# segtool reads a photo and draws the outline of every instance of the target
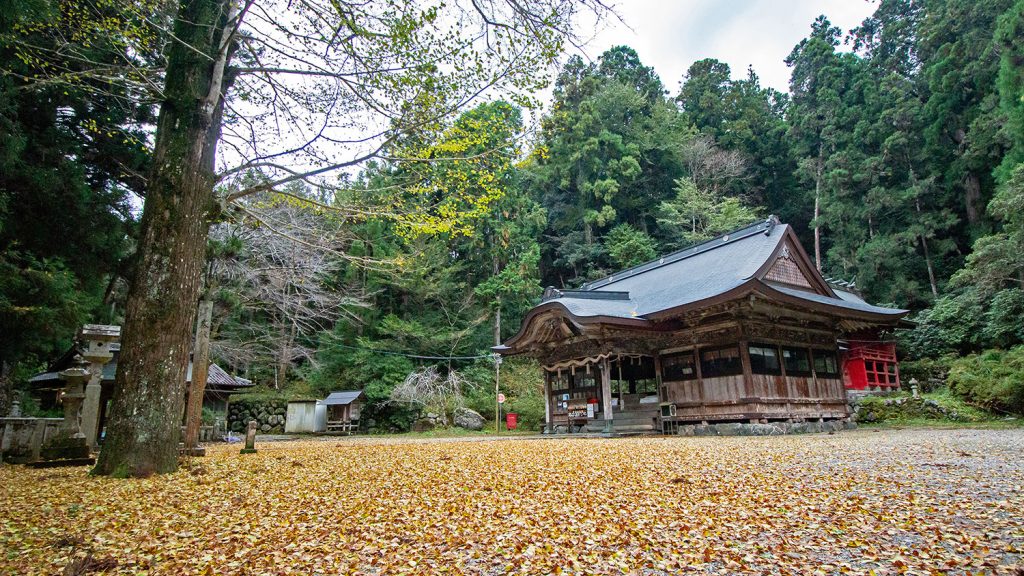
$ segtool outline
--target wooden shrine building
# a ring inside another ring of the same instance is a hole
[[[846,352],[848,335],[869,335],[873,339],[903,324],[907,311],[870,305],[851,291],[834,289],[815,269],[792,229],[772,218],[584,285],[575,290],[546,289],[541,303],[528,312],[518,333],[494,350],[503,355],[526,355],[538,359],[544,368],[547,431],[579,426],[592,431],[618,432],[666,429],[678,423],[795,421],[848,418],[841,352]]]

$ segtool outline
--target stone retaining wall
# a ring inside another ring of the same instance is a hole
[[[837,420],[820,422],[777,422],[752,424],[746,423],[727,423],[700,425],[681,425],[678,430],[678,435],[685,436],[768,436],[790,434],[813,433],[821,433],[855,429],[856,423]]]
[[[246,430],[247,425],[250,420],[256,420],[258,433],[284,433],[287,410],[287,400],[276,399],[272,400],[241,400],[232,400],[229,406],[228,413],[228,429],[234,432],[242,432]]]

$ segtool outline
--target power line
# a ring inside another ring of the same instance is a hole
[[[333,346],[360,351],[364,351],[379,354],[386,355],[399,356],[413,359],[446,361],[459,360],[493,359],[495,355],[491,354],[468,356],[435,356],[421,355],[363,347],[352,346],[338,343],[334,343]]]

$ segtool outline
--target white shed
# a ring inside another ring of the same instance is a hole
[[[321,401],[315,400],[301,400],[288,402],[285,429],[285,433],[315,433],[327,431],[327,407]]]

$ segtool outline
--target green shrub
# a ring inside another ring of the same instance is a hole
[[[900,377],[903,388],[909,391],[911,379],[917,379],[920,392],[924,393],[939,390],[945,387],[950,368],[956,358],[952,356],[943,356],[936,358],[923,358],[915,360],[901,362],[899,366],[900,372]]]
[[[201,421],[202,425],[207,426],[212,426],[217,419],[223,419],[224,414],[207,407],[203,407],[201,417]]]
[[[543,423],[545,416],[544,400],[542,394],[530,394],[532,395],[521,396],[507,402],[503,409],[507,412],[514,412],[518,414],[518,428],[537,431]]]
[[[507,399],[502,408],[502,413],[513,412],[518,414],[519,429],[537,430],[544,420],[543,375],[540,366],[536,361],[525,358],[506,358],[501,365],[500,388]],[[480,413],[489,422],[493,424],[495,413],[494,366],[489,360],[475,363],[462,373],[476,385],[467,395],[466,406]]]
[[[26,417],[43,418],[61,418],[64,416],[62,407],[59,405],[46,409],[42,408],[38,399],[26,390],[16,391],[16,394],[20,402],[22,415]]]
[[[953,353],[965,354],[989,348],[1005,348],[1021,344],[1024,340],[1024,290],[1017,288],[1007,288],[991,293],[971,287],[958,293],[941,297],[934,302],[931,308],[921,311],[913,319],[917,324],[913,330],[899,332],[898,339],[901,351],[906,359],[933,358]]]
[[[986,408],[1024,414],[1024,346],[1018,346],[1007,351],[989,350],[981,354],[973,354],[954,361],[950,369],[948,381],[951,390],[970,401]]]

